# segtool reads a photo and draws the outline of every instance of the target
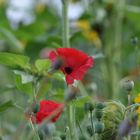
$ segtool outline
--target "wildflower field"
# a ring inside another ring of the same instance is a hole
[[[0,0],[0,140],[140,140],[140,40],[140,0],[20,0]]]

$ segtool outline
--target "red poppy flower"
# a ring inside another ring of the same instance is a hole
[[[67,84],[73,84],[74,80],[80,80],[82,79],[84,75],[91,66],[92,68],[93,62],[93,58],[89,56],[83,52],[74,48],[57,48],[56,51],[54,51],[50,52],[50,53],[49,57],[53,65],[59,57],[60,58],[61,58],[63,63],[62,64],[60,68],[63,73],[64,73],[66,77],[65,76]]]
[[[59,117],[63,109],[63,104],[61,103],[57,103],[51,100],[43,100],[41,101],[40,102],[40,106],[38,111],[37,112],[35,117],[37,125],[38,124],[42,122],[42,121],[48,118],[48,120],[49,118],[51,122],[53,122],[57,121],[57,120]],[[33,118],[32,119],[33,121]]]

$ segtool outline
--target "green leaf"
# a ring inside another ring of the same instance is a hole
[[[21,83],[24,84],[31,82],[32,82],[34,77],[32,76],[34,75],[31,75],[23,71],[15,70],[14,69],[14,73],[17,75],[20,75],[21,77]]]
[[[0,104],[0,113],[3,112],[12,107],[14,107],[14,105],[12,101],[10,100],[4,103]]]
[[[65,78],[64,74],[58,71],[54,73],[53,74],[51,77],[58,80],[65,80]]]
[[[36,59],[35,65],[38,71],[41,72],[45,71],[45,70],[49,69],[49,68],[51,65],[50,60],[46,59],[38,59],[37,61]]]
[[[16,75],[15,80],[16,85],[17,89],[21,91],[29,94],[33,93],[33,91],[32,82],[29,82],[23,83],[22,79],[20,75]]]
[[[17,52],[23,52],[23,46],[22,45],[17,39],[11,32],[4,28],[1,28],[0,31],[0,33],[4,39],[8,42],[12,50],[16,51]]]
[[[14,68],[25,68],[29,67],[29,57],[22,55],[15,54],[3,52],[0,52],[0,64],[1,64]]]

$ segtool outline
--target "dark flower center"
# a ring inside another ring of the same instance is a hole
[[[66,67],[64,68],[66,73],[69,74],[73,73],[72,72],[72,68],[68,67]]]

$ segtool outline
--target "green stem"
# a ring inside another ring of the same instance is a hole
[[[136,139],[136,140],[140,140],[138,139],[140,138],[138,133],[137,132]],[[139,131],[139,126],[137,125],[136,131]]]
[[[131,136],[129,134],[128,136],[128,140],[131,140]]]
[[[138,77],[140,73],[139,72],[139,49],[137,45],[136,45],[135,49],[136,61],[136,66],[138,73]]]
[[[77,120],[77,123],[82,136],[84,136],[82,129],[80,125],[79,120]]]
[[[63,25],[62,23],[63,27],[63,47],[70,47],[69,38],[69,25],[68,12],[68,8],[69,0],[62,0],[62,6],[63,4],[62,11],[62,15],[63,21],[62,19]]]
[[[23,112],[24,112],[24,108],[19,105],[18,105],[15,103],[14,105],[15,107]]]
[[[90,112],[90,117],[91,123],[92,131],[94,131],[93,123],[92,112],[91,110]]]
[[[90,111],[90,117],[92,130],[94,134],[93,137],[94,140],[96,140],[96,137],[94,125],[92,113],[92,111]]]
[[[115,61],[115,62],[116,63],[112,62],[112,65],[113,77],[114,75],[113,80],[113,98],[116,98],[117,92],[118,94],[118,89],[116,88],[116,84],[117,84],[121,76],[121,68],[119,67],[121,60],[122,43],[122,36],[123,22],[124,12],[126,1],[127,0],[118,0],[116,3],[116,7],[117,11],[116,9],[115,25],[114,29],[115,29],[114,43],[114,47],[112,51],[113,52],[112,55]],[[119,64],[117,65],[115,64],[117,64]]]
[[[76,138],[75,127],[75,116],[74,112],[75,114],[73,106],[69,105],[67,105],[67,113],[68,123],[70,135],[70,140],[74,140],[78,139]]]
[[[38,134],[37,130],[34,126],[30,118],[30,123],[34,133],[37,139],[38,140],[40,140],[40,138]]]
[[[128,106],[132,105],[131,104],[131,95],[132,94],[128,93]]]
[[[84,96],[88,96],[88,93],[85,88],[81,81],[79,81],[78,84],[78,88],[80,89],[80,93]]]

